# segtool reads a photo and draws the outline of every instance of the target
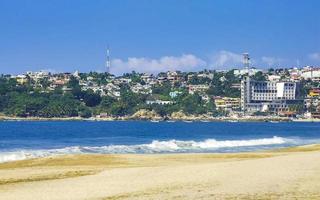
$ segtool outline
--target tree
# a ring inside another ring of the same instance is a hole
[[[208,103],[205,104],[206,110],[208,112],[215,112],[216,111],[216,107],[215,103],[211,98]]]
[[[103,97],[101,102],[100,104],[101,110],[105,111],[109,110],[113,103],[115,103],[117,100],[114,98],[110,96],[107,96]]]
[[[183,97],[182,98],[179,103],[180,104],[182,109],[185,113],[194,114],[202,114],[206,112],[204,106],[203,107],[203,102],[201,98],[202,97],[197,94],[195,94],[193,95],[189,94]]]
[[[63,94],[62,87],[58,87],[54,88],[53,94],[62,95]]]
[[[266,81],[266,79],[263,73],[263,72],[260,71],[256,73],[252,78],[257,81]]]
[[[71,87],[71,92],[74,97],[75,98],[80,100],[80,99],[84,98],[84,94],[81,89],[81,86],[79,85],[79,81],[76,77],[72,76],[71,76],[69,81],[67,85],[70,89]]]
[[[92,116],[92,112],[88,107],[84,106],[80,106],[79,109],[79,116],[83,118],[90,118]]]
[[[77,100],[70,99],[63,97],[58,97],[49,101],[48,105],[39,111],[39,116],[51,118],[54,117],[71,117],[78,116],[78,110],[79,102],[75,101]]]
[[[208,78],[207,77],[203,78],[202,77],[200,78],[197,76],[192,76],[190,80],[187,82],[190,84],[196,85],[203,84],[207,84],[211,82],[212,81]]]
[[[41,86],[45,89],[47,89],[50,85],[51,84],[48,78],[46,77],[41,79],[40,78],[40,82]]]
[[[309,106],[307,110],[310,112],[316,112],[317,111],[317,107],[312,104],[311,103],[310,108]]]
[[[76,86],[72,88],[71,92],[74,97],[75,98],[79,100],[83,98],[84,96],[84,91],[83,93],[80,86]]]
[[[273,68],[269,68],[268,71],[268,73],[269,75],[273,74],[275,70]]]
[[[223,88],[222,85],[212,85],[212,87],[211,85],[207,91],[208,96],[209,95],[220,96],[224,96]]]
[[[79,81],[76,77],[72,76],[71,76],[69,81],[67,85],[70,89],[71,88],[79,87]]]
[[[133,93],[131,90],[122,90],[120,100],[121,108],[124,109],[124,113],[127,114],[133,114],[136,110],[135,108],[140,105],[144,104],[145,100],[146,100],[146,96],[145,95],[141,95]]]
[[[225,77],[228,82],[232,83],[239,82],[239,80],[234,74],[234,70],[230,70],[225,74],[224,78]]]
[[[95,93],[91,90],[88,90],[84,93],[83,100],[87,106],[92,107],[99,105],[101,101],[101,97],[100,94]]]
[[[299,87],[297,87],[297,91],[298,97],[302,99],[302,98],[306,97],[309,92],[309,91],[312,87],[309,81],[307,81],[303,79],[300,83],[301,84],[296,85]]]
[[[289,110],[292,111],[299,113],[302,113],[304,110],[304,104],[302,103],[297,103],[295,104],[289,105]]]
[[[117,102],[117,103],[112,104],[110,111],[112,115],[117,116],[123,116],[127,114],[127,109],[128,111],[127,105],[126,105],[121,102]]]
[[[156,85],[152,87],[152,93],[154,94],[158,94],[162,95],[169,96],[169,94],[171,91],[171,86],[170,82],[165,82],[161,85]]]
[[[157,105],[152,106],[154,111],[162,117],[166,116],[167,114],[167,110],[164,105],[160,105],[156,104]]]
[[[1,96],[0,94],[0,112],[3,112],[4,110],[8,105],[8,100],[9,100],[7,96]]]

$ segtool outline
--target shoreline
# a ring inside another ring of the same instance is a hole
[[[143,155],[139,154],[81,155],[70,155],[41,158],[5,163],[0,163],[0,196],[5,199],[48,199],[52,200],[77,199],[121,200],[128,199],[236,199],[294,199],[298,198],[316,199],[320,197],[320,193],[318,189],[320,185],[320,144],[278,149],[270,151],[265,151],[241,153],[220,153]]]
[[[38,157],[32,157],[21,159],[0,162],[0,168],[1,170],[1,165],[9,163],[21,162],[21,163],[35,160],[50,159],[58,159],[66,157],[73,157],[75,158],[83,156],[93,157],[98,156],[106,157],[111,156],[109,157],[126,156],[131,157],[139,156],[144,157],[144,156],[148,157],[165,156],[173,156],[182,157],[191,155],[195,156],[212,155],[224,156],[243,155],[267,154],[280,153],[296,152],[315,151],[320,151],[320,144],[314,143],[316,144],[311,144],[296,146],[286,147],[282,147],[271,149],[263,149],[252,151],[229,152],[191,152],[183,153],[185,152],[177,153],[179,152],[169,153],[76,153],[56,154]]]
[[[278,152],[278,148],[281,150],[291,148],[297,148],[301,145],[311,145],[315,144],[320,140],[315,140],[307,142],[300,142],[279,136],[270,136],[268,137],[245,139],[217,140],[208,138],[200,140],[177,140],[173,139],[165,140],[161,140],[153,139],[153,141],[137,143],[117,145],[109,144],[93,146],[88,145],[64,145],[58,148],[36,148],[38,147],[23,149],[19,149],[17,148],[12,150],[0,152],[0,163],[11,162],[33,159],[52,157],[53,158],[66,155],[125,155],[167,155],[202,154],[230,154],[269,152]]]
[[[209,118],[205,117],[196,117],[174,118],[160,119],[158,118],[152,119],[128,117],[115,117],[101,118],[97,117],[85,118],[77,117],[57,118],[53,118],[31,117],[16,117],[4,116],[0,116],[0,121],[137,121],[160,122],[272,122],[276,122],[274,123],[281,122],[320,122],[320,119],[316,118],[301,119],[295,119],[283,117],[246,117],[242,118],[224,117],[215,118],[213,117]]]

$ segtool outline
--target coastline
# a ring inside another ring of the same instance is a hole
[[[161,118],[157,117],[153,118],[137,117],[128,116],[122,117],[106,117],[102,118],[98,117],[85,118],[77,117],[53,118],[31,117],[23,117],[1,116],[0,114],[0,121],[150,121],[154,122],[167,121],[172,122],[176,121],[199,122],[320,122],[320,119],[316,118],[312,118],[300,119],[294,118],[294,119],[286,117],[262,117],[260,116],[236,118],[238,117],[218,117],[196,116],[189,116],[178,118]]]
[[[190,154],[157,154],[149,155],[145,154],[95,155],[70,155],[33,159],[0,164],[0,197],[6,199],[105,199],[223,199],[227,198],[234,199],[290,199],[294,198],[315,199],[320,198],[320,193],[318,189],[320,185],[320,144],[265,151],[246,153],[212,153]]]

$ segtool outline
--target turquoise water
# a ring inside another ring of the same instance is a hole
[[[320,123],[296,123],[292,122],[284,123],[269,123],[243,122],[239,123],[223,122],[194,122],[190,123],[182,122],[163,122],[155,123],[143,121],[88,122],[84,121],[70,121],[30,122],[22,121],[18,122],[12,121],[2,121],[0,124],[0,162],[55,155],[68,154],[101,153],[179,153],[222,152],[235,152],[252,151],[292,146],[316,143],[320,142]]]

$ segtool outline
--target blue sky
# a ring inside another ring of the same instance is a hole
[[[112,63],[111,71],[118,74],[133,70],[144,72],[156,72],[164,70],[198,70],[203,68],[216,69],[229,68],[233,66],[241,66],[241,53],[249,52],[252,58],[252,65],[264,68],[280,66],[296,66],[298,61],[301,65],[320,65],[320,1],[315,0],[204,0],[69,0],[19,0],[0,0],[0,73],[20,73],[30,70],[50,69],[58,72],[79,70],[84,71],[104,71],[106,45],[110,44]]]

